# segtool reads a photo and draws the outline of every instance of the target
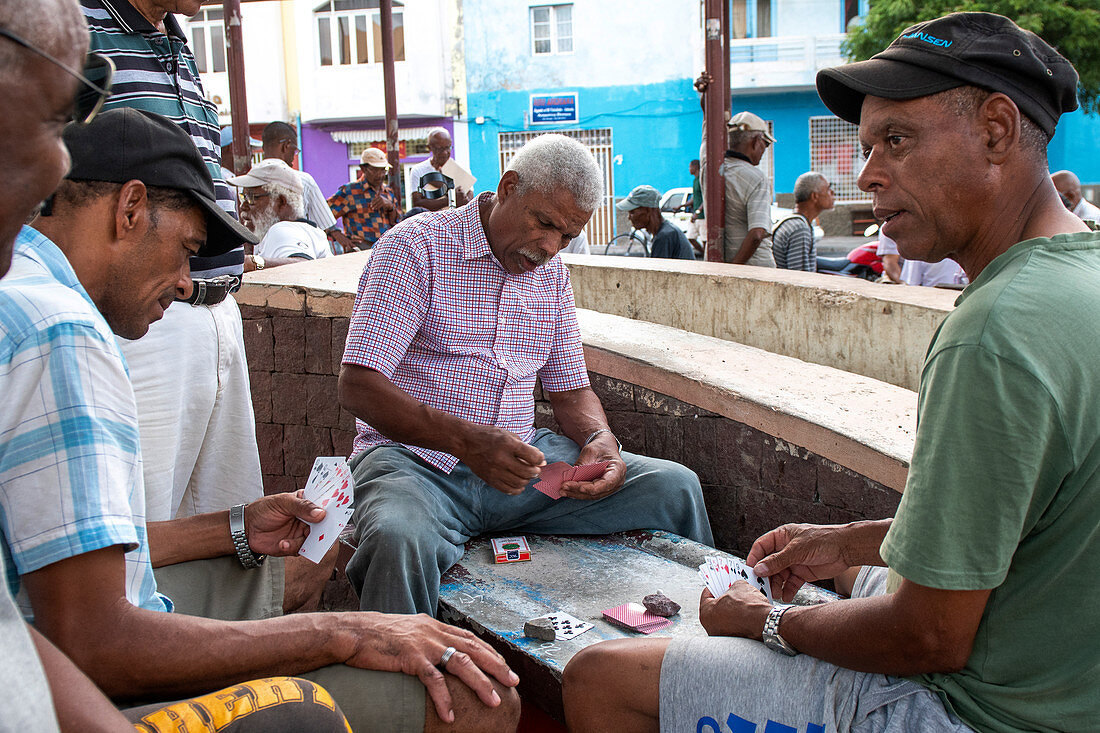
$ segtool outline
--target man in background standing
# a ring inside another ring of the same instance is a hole
[[[772,197],[768,178],[758,167],[767,148],[776,141],[767,130],[766,123],[758,115],[745,111],[734,116],[728,124],[728,147],[721,170],[725,183],[724,261],[735,264],[744,264],[774,268],[775,264],[768,239],[772,226],[770,209]]]
[[[697,256],[703,257],[706,239],[706,225],[704,211],[704,201],[701,182],[701,168],[699,159],[693,159],[689,165],[689,171],[693,178],[692,197],[692,211],[690,221],[686,235]]]
[[[411,201],[413,207],[422,207],[432,211],[437,211],[447,207],[448,201],[447,197],[427,198],[419,191],[421,177],[432,172],[439,172],[451,157],[453,145],[451,135],[445,128],[435,128],[428,133],[428,142],[431,157],[413,166],[410,173],[411,187]],[[456,188],[456,205],[461,206],[473,200],[473,192]]]
[[[385,181],[386,174],[390,167],[384,152],[376,148],[368,148],[362,153],[360,169],[363,174],[362,179],[342,185],[327,202],[334,216],[343,218],[347,242],[344,251],[370,248],[391,227],[401,220],[401,213],[394,194]]]
[[[312,224],[334,238],[342,247],[344,234],[337,227],[335,218],[314,178],[303,170],[295,170],[300,178],[305,208],[304,215]],[[262,132],[263,159],[280,159],[292,168],[300,151],[296,129],[292,125],[279,121],[268,124]]]
[[[773,231],[773,253],[777,268],[816,272],[816,244],[814,240],[813,222],[821,212],[833,208],[835,200],[831,185],[824,175],[811,171],[799,176],[794,187],[795,213],[781,221]]]

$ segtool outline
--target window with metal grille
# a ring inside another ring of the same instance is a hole
[[[224,35],[223,10],[219,8],[209,8],[201,11],[188,19],[188,25],[191,32],[191,47],[196,63],[199,73],[218,73],[226,71],[226,45]]]
[[[573,4],[556,5],[534,6],[530,8],[532,54],[537,55],[568,54],[573,52],[572,13]]]
[[[829,180],[838,201],[848,201],[865,200],[868,196],[857,188],[857,179],[864,165],[858,138],[858,127],[834,116],[810,117],[810,148],[811,168],[823,174]]]
[[[597,208],[585,228],[585,232],[591,247],[602,246],[608,243],[615,234],[614,190],[612,128],[600,128],[585,130],[568,129],[558,130],[541,130],[537,132],[499,132],[499,151],[500,169],[502,173],[517,152],[523,145],[537,136],[551,132],[574,138],[588,149],[594,156],[603,174],[605,195],[604,200]]]
[[[332,66],[377,63],[382,62],[382,38],[379,0],[328,0],[315,8],[314,15],[317,25],[319,62],[321,66]],[[394,61],[405,61],[403,13],[394,11],[393,15]],[[393,4],[395,8],[403,6],[402,2],[395,0]]]

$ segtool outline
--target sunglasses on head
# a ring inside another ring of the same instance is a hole
[[[85,65],[82,73],[76,71],[46,52],[34,46],[17,35],[0,27],[0,37],[4,37],[52,63],[81,82],[74,101],[72,120],[82,124],[90,123],[102,108],[110,92],[111,84],[115,68],[111,59],[97,53],[89,53],[86,57]]]

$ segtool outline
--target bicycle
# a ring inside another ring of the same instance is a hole
[[[605,247],[602,254],[606,255],[644,257],[649,257],[649,238],[644,231],[633,229],[628,233],[623,233],[613,238]]]

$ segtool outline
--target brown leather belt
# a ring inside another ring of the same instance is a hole
[[[193,305],[205,305],[210,306],[218,304],[240,285],[240,279],[232,275],[223,275],[214,278],[206,279],[194,279],[192,294],[188,299],[177,299]]]

